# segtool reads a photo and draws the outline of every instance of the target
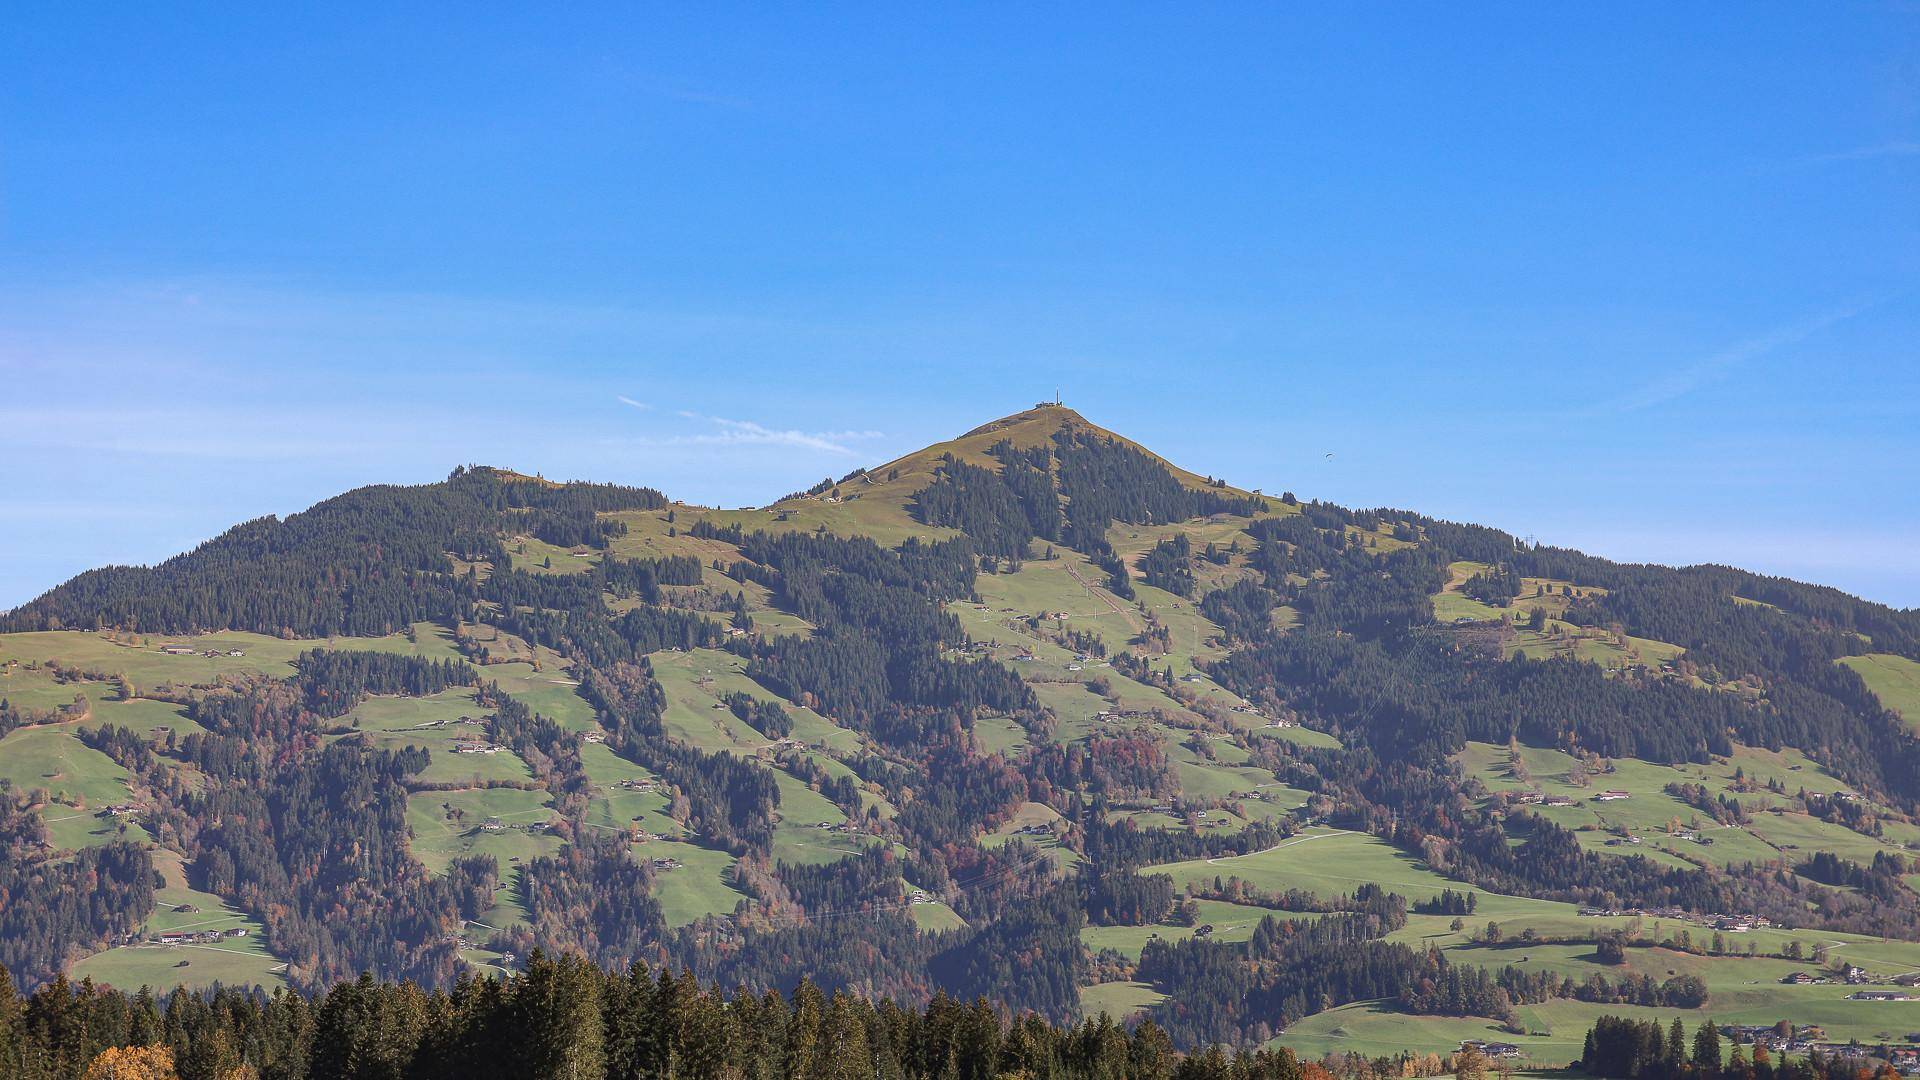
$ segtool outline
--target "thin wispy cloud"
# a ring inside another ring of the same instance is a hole
[[[1801,164],[1822,164],[1855,161],[1920,156],[1920,140],[1893,140],[1888,142],[1855,148],[1843,151],[1814,155],[1800,159]]]
[[[654,437],[643,437],[636,441],[653,446],[780,446],[850,457],[856,452],[850,443],[884,437],[884,432],[871,430],[815,431],[771,427],[755,421],[707,415],[684,409],[675,411],[678,416],[707,426],[710,430]]]
[[[617,395],[616,400],[621,403],[641,411],[652,411],[654,407],[650,404],[632,399],[623,395]]]
[[[1616,404],[1616,411],[1633,411],[1660,405],[1685,396],[1721,379],[1744,364],[1804,341],[1827,328],[1855,317],[1879,302],[1875,301],[1835,309],[1744,341],[1654,379]]]

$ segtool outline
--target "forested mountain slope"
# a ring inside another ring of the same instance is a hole
[[[677,504],[655,491],[463,467],[437,485],[360,488],[285,519],[252,521],[157,567],[92,570],[0,619],[0,961],[30,987],[64,972],[120,986],[250,984],[318,990],[367,970],[433,987],[517,966],[534,948],[690,971],[705,984],[789,989],[799,980],[922,1008],[941,993],[1065,1021],[1091,1011],[1150,1015],[1181,1048],[1216,1042],[1333,1049],[1324,1015],[1358,1046],[1434,1050],[1499,1029],[1546,1060],[1570,1060],[1565,1039],[1611,1006],[1756,1022],[1798,1018],[1871,1039],[1889,1019],[1851,1007],[1844,984],[1781,982],[1797,968],[1858,966],[1857,979],[1889,982],[1920,969],[1920,743],[1868,681],[1920,661],[1920,614],[1733,568],[1623,565],[1397,509],[1358,510],[1245,490],[1184,470],[1058,406],[1042,406],[754,511]]]

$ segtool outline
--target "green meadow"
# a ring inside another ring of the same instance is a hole
[[[177,983],[196,988],[219,983],[232,986],[258,985],[270,989],[285,985],[284,964],[265,949],[263,925],[249,915],[231,907],[215,895],[190,888],[178,853],[158,848],[153,853],[154,866],[163,883],[155,892],[155,909],[142,929],[147,935],[246,928],[246,937],[224,938],[220,942],[170,946],[151,943],[115,946],[76,962],[70,975],[76,979],[91,977],[95,982],[131,991],[143,986],[166,988]]]
[[[1193,925],[1087,926],[1081,930],[1081,939],[1092,952],[1110,948],[1136,961],[1150,940],[1177,941],[1193,938],[1202,927],[1212,926],[1207,936],[1213,941],[1244,942],[1251,939],[1254,931],[1263,919],[1270,916],[1279,919],[1312,919],[1318,916],[1213,900],[1196,900],[1197,917]]]
[[[1124,1020],[1141,1011],[1161,1003],[1167,997],[1149,984],[1131,981],[1117,981],[1081,987],[1080,1004],[1082,1012],[1088,1019],[1104,1014],[1118,1021]]]
[[[1707,762],[1664,765],[1632,759],[1612,760],[1583,786],[1574,781],[1575,760],[1561,750],[1521,746],[1517,768],[1508,748],[1488,743],[1470,743],[1453,760],[1491,792],[1537,791],[1574,800],[1570,806],[1531,806],[1527,808],[1567,828],[1578,830],[1583,847],[1609,854],[1641,855],[1669,865],[1734,865],[1780,860],[1793,865],[1822,849],[1859,862],[1870,862],[1877,851],[1897,851],[1920,836],[1920,830],[1894,818],[1883,824],[1884,837],[1872,837],[1800,812],[1793,801],[1799,792],[1833,794],[1846,786],[1799,751],[1737,747],[1732,755]],[[1713,795],[1737,798],[1753,817],[1747,825],[1722,826],[1664,790],[1673,783],[1699,784]],[[1596,795],[1608,789],[1628,792],[1628,798],[1602,802]],[[1638,843],[1625,843],[1615,834],[1627,832]],[[1767,789],[1770,781],[1785,789],[1781,794]]]
[[[1920,662],[1893,654],[1869,654],[1864,656],[1846,657],[1839,661],[1860,675],[1885,707],[1899,714],[1911,725],[1920,728]]]
[[[407,817],[413,837],[411,847],[414,856],[434,873],[444,873],[455,858],[484,854],[496,857],[504,879],[511,865],[542,855],[554,854],[560,849],[560,840],[543,829],[552,814],[551,801],[545,791],[505,788],[415,792],[408,798]],[[497,820],[503,827],[494,831],[485,827],[489,820]]]
[[[727,853],[689,844],[657,840],[632,846],[635,857],[645,859],[675,859],[683,865],[671,870],[656,870],[653,896],[660,903],[666,924],[673,927],[685,925],[707,916],[729,914],[746,897],[730,885],[735,858]]]
[[[395,750],[414,745],[429,751],[429,765],[413,778],[422,783],[480,786],[496,781],[532,782],[532,774],[525,762],[508,750],[491,753],[455,753],[459,744],[488,743],[484,719],[489,713],[476,702],[473,688],[454,687],[433,696],[417,697],[380,696],[368,698],[343,718],[372,746]]]
[[[69,667],[127,678],[138,689],[165,684],[206,685],[225,675],[252,671],[281,678],[292,675],[294,658],[314,648],[358,649],[399,653],[442,659],[457,657],[449,632],[433,623],[418,623],[413,626],[413,640],[403,633],[376,638],[283,639],[233,630],[204,635],[152,635],[82,631],[52,631],[0,634],[0,663],[20,661],[13,677],[24,677],[25,664],[55,661]],[[169,655],[161,649],[174,644],[195,649],[192,655]],[[107,687],[89,683],[89,697],[104,697]],[[8,677],[0,674],[0,694]],[[209,650],[221,654],[212,658],[202,655]],[[243,656],[225,655],[231,650],[240,650]]]
[[[76,736],[76,724],[23,727],[0,739],[0,779],[12,785],[16,792],[30,796],[43,792],[47,799],[37,809],[48,829],[48,839],[55,849],[69,851],[123,839],[146,842],[152,839],[131,815],[117,818],[101,816],[105,806],[136,801],[128,771],[100,752],[85,746]]]

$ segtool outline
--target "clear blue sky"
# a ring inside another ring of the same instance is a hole
[[[263,16],[276,6],[27,5],[0,32],[0,607],[22,601],[88,565],[161,559],[252,515],[290,512],[359,483],[434,480],[462,461],[653,485],[695,502],[752,503],[950,435],[1051,394],[1198,471],[1354,505],[1404,506],[1628,559],[1729,562],[1831,583],[1902,606],[1920,602],[1920,9],[1895,1],[1796,5],[1245,5],[1100,11],[1068,5],[852,9],[482,5]]]

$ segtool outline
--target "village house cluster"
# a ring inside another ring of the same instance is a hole
[[[464,741],[455,743],[451,751],[456,754],[493,754],[503,752],[506,748],[489,742],[479,741]]]
[[[1637,917],[1690,923],[1718,931],[1740,933],[1771,926],[1770,920],[1763,916],[1748,914],[1703,914],[1676,908],[1631,908],[1621,909],[1584,906],[1578,909],[1578,915],[1589,917]]]
[[[1876,1046],[1828,1041],[1824,1028],[1814,1024],[1798,1025],[1783,1021],[1773,1025],[1720,1025],[1721,1033],[1739,1044],[1763,1047],[1773,1054],[1805,1055],[1817,1052],[1828,1058],[1851,1063],[1858,1068],[1871,1068],[1874,1061],[1884,1061],[1904,1076],[1920,1076],[1920,1044],[1920,1032],[1907,1033],[1904,1046],[1885,1044]]]
[[[159,651],[165,655],[184,656],[201,655],[208,658],[229,657],[243,657],[245,652],[238,648],[201,650],[191,645],[177,644],[162,645]]]
[[[224,939],[234,939],[247,937],[250,931],[244,927],[229,927],[231,928],[193,931],[175,931],[163,932],[148,938],[136,936],[129,939],[127,943],[131,944],[146,940],[165,946],[176,946],[186,944],[199,944],[216,943]]]
[[[1507,801],[1524,805],[1544,805],[1552,807],[1565,807],[1575,805],[1575,800],[1570,796],[1559,794],[1547,794],[1537,789],[1506,793]],[[1607,802],[1625,800],[1631,798],[1631,792],[1614,789],[1608,789],[1591,796],[1595,802]]]

